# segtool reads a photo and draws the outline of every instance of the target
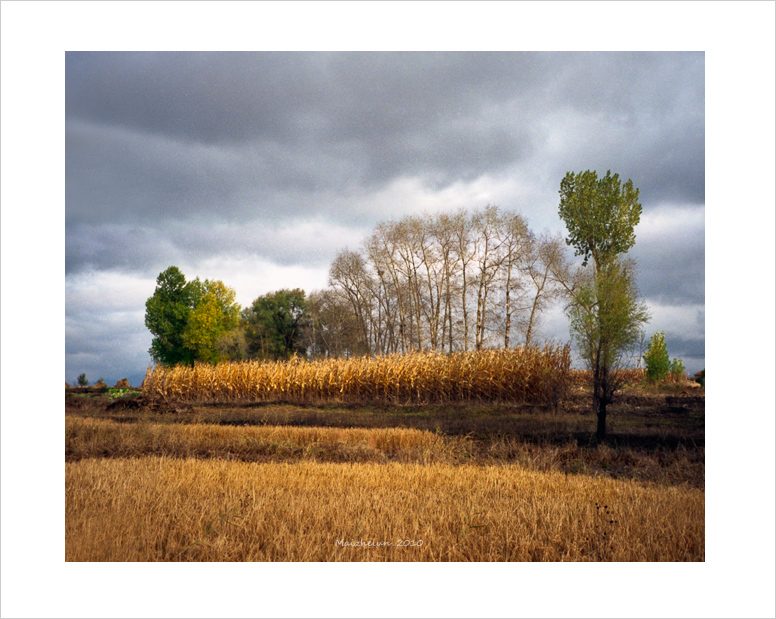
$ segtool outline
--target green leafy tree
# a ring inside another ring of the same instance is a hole
[[[674,358],[670,365],[669,372],[671,379],[675,382],[680,382],[684,376],[685,372],[685,368],[681,359]]]
[[[185,346],[193,352],[196,360],[213,363],[230,358],[229,354],[219,345],[229,332],[238,328],[239,323],[240,307],[235,301],[236,294],[234,290],[226,286],[220,281],[213,281],[205,280],[203,284],[198,284],[199,289],[196,300],[196,304],[189,314],[186,326],[182,339]]]
[[[646,365],[646,376],[648,381],[655,383],[664,380],[669,374],[671,365],[665,341],[665,332],[658,332],[653,335],[643,357]]]
[[[587,265],[589,258],[593,258],[597,269],[618,255],[626,253],[635,243],[634,228],[639,222],[642,209],[639,201],[639,190],[634,188],[631,179],[621,185],[618,173],[613,175],[608,170],[605,177],[598,179],[597,172],[588,170],[576,174],[569,172],[561,182],[559,214],[566,224],[569,234],[566,243],[575,249],[575,255],[583,257],[583,266]]]
[[[197,278],[189,283],[178,267],[172,266],[159,275],[154,294],[147,300],[145,323],[154,336],[149,352],[155,362],[167,365],[181,364],[190,365],[195,361],[216,362],[222,358],[218,345],[221,338],[231,330],[238,328],[240,307],[235,301],[235,291],[219,281],[201,281]]]
[[[88,378],[87,378],[85,373],[83,373],[78,376],[77,381],[78,385],[83,387],[88,386],[89,382]]]
[[[613,401],[614,393],[622,386],[616,370],[622,366],[626,352],[638,344],[642,326],[649,318],[646,306],[639,301],[633,278],[634,265],[620,258],[635,244],[634,228],[640,220],[641,206],[631,180],[621,184],[618,175],[609,171],[600,181],[595,170],[576,174],[569,172],[561,182],[559,215],[568,229],[567,244],[575,249],[575,255],[583,257],[583,268],[576,283],[567,287],[570,297],[568,312],[572,334],[582,357],[593,374],[593,404],[597,414],[597,437],[605,438],[607,406]],[[591,256],[594,262],[588,266]]]
[[[602,439],[606,434],[607,406],[613,402],[615,393],[623,384],[617,372],[624,367],[628,354],[638,343],[642,333],[642,325],[650,319],[646,305],[640,301],[632,277],[632,265],[621,261],[612,261],[599,271],[588,269],[578,285],[568,311],[572,335],[582,358],[593,374],[593,400],[597,415],[597,436]]]
[[[245,334],[248,352],[251,357],[270,359],[288,359],[295,354],[305,354],[306,307],[305,292],[300,289],[289,290],[283,289],[260,297],[253,301],[251,307],[244,310],[242,315],[246,329]]]
[[[195,359],[195,352],[188,347],[183,338],[190,314],[201,293],[199,282],[187,282],[185,277],[178,267],[172,266],[161,273],[157,278],[155,292],[146,302],[145,324],[154,336],[149,353],[155,362],[168,365],[181,363],[191,365]]]

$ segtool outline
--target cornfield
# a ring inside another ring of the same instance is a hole
[[[160,366],[148,368],[142,389],[146,397],[171,401],[215,403],[277,401],[301,402],[335,400],[347,402],[434,403],[465,402],[527,402],[554,406],[567,390],[570,364],[570,347],[548,345],[543,348],[533,347],[447,354],[431,352],[343,359],[302,360],[297,358],[286,362],[253,361],[166,367]]]

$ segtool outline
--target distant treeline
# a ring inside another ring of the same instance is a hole
[[[457,352],[533,344],[542,314],[562,289],[569,268],[562,236],[535,235],[521,215],[490,206],[477,211],[411,217],[379,224],[358,250],[341,250],[329,270],[329,288],[307,294],[302,289],[285,289],[262,295],[244,309],[235,302],[235,291],[219,281],[188,281],[176,266],[158,275],[156,292],[146,302],[146,324],[154,336],[150,352],[155,361],[166,364],[252,359],[277,360],[299,355],[311,358],[342,357],[422,351]]]

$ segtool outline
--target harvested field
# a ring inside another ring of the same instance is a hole
[[[302,404],[291,398],[253,402],[178,401],[148,398],[147,393],[66,390],[65,450],[66,468],[66,558],[71,561],[705,561],[705,404],[702,392],[682,393],[678,386],[661,389],[627,388],[610,409],[610,434],[606,441],[597,441],[589,394],[582,385],[573,387],[558,404],[491,402],[424,403],[358,402],[339,399]]]
[[[527,471],[518,466],[423,465],[411,464],[255,463],[159,458],[135,459],[92,459],[66,464],[66,560],[71,561],[676,561],[704,561],[704,493],[698,490],[641,486],[630,482]]]

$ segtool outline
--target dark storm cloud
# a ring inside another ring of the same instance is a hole
[[[705,355],[705,340],[701,339],[686,339],[679,337],[673,337],[666,343],[671,345],[672,356],[681,359],[692,358],[699,359],[703,359]]]
[[[705,301],[705,209],[701,207],[682,207],[678,205],[672,208],[664,207],[653,209],[643,214],[641,222],[636,229],[636,244],[629,254],[637,261],[640,292],[648,299],[661,304],[674,305],[703,305]]]
[[[300,221],[279,225],[257,219],[245,223],[209,222],[171,225],[163,230],[149,225],[90,224],[86,223],[70,226],[66,248],[66,274],[101,269],[138,274],[157,273],[171,264],[192,263],[209,256],[240,259],[249,256],[260,257],[278,265],[292,265],[301,263],[314,267],[328,267],[332,256],[344,246],[357,247],[367,230],[328,222]]]
[[[296,54],[206,53],[145,52],[129,53],[74,53],[67,54],[67,116],[177,138],[208,143],[228,143],[260,137],[283,140],[290,138],[292,112],[312,103],[315,69]]]
[[[503,62],[488,61],[489,55],[479,57],[476,66],[467,55],[383,54],[227,54],[208,55],[150,54],[69,54],[67,87],[68,219],[108,217],[131,218],[153,213],[158,219],[210,208],[216,202],[222,214],[240,216],[262,192],[340,190],[349,183],[381,185],[404,174],[428,174],[434,181],[448,184],[462,176],[473,178],[513,162],[525,149],[526,131],[506,126],[488,105],[490,92],[503,96],[505,87],[495,79]]]
[[[379,187],[401,176],[422,176],[438,187],[488,174],[493,175],[538,158],[560,178],[567,170],[616,168],[636,182],[646,200],[703,202],[703,54],[339,53],[224,53],[202,54],[154,53],[70,53],[67,57],[68,220],[81,217],[132,218],[142,214],[165,218],[212,210],[215,203],[222,216],[242,217],[264,193],[339,191],[352,184]],[[564,156],[549,160],[542,148],[548,139],[547,118],[553,118],[552,129],[564,144]],[[297,215],[284,207],[274,214]]]
[[[483,100],[513,97],[516,88],[536,80],[528,57],[513,54],[339,53],[212,53],[198,54],[161,52],[157,53],[68,53],[67,114],[69,118],[81,118],[182,139],[212,143],[266,140],[282,142],[324,139],[328,141],[378,140],[385,135],[420,131],[455,114],[468,114],[479,109]]]
[[[182,258],[182,252],[169,237],[169,232],[147,227],[107,224],[96,225],[88,223],[80,223],[69,226],[66,247],[65,264],[66,274],[96,269],[103,269],[127,272],[143,272],[154,269],[161,255],[167,262],[174,263]]]
[[[660,242],[638,244],[631,253],[637,260],[641,294],[650,300],[673,305],[688,305],[703,304],[705,300],[705,240],[702,234],[688,237],[676,236],[664,239]],[[679,245],[671,242],[679,241]]]
[[[118,222],[123,221],[183,219],[193,212],[212,210],[214,205],[227,204],[241,187],[249,166],[243,154],[232,149],[200,144],[185,144],[157,135],[146,135],[115,126],[97,125],[80,121],[70,121],[66,130],[67,161],[66,170],[67,222],[98,221]]]

